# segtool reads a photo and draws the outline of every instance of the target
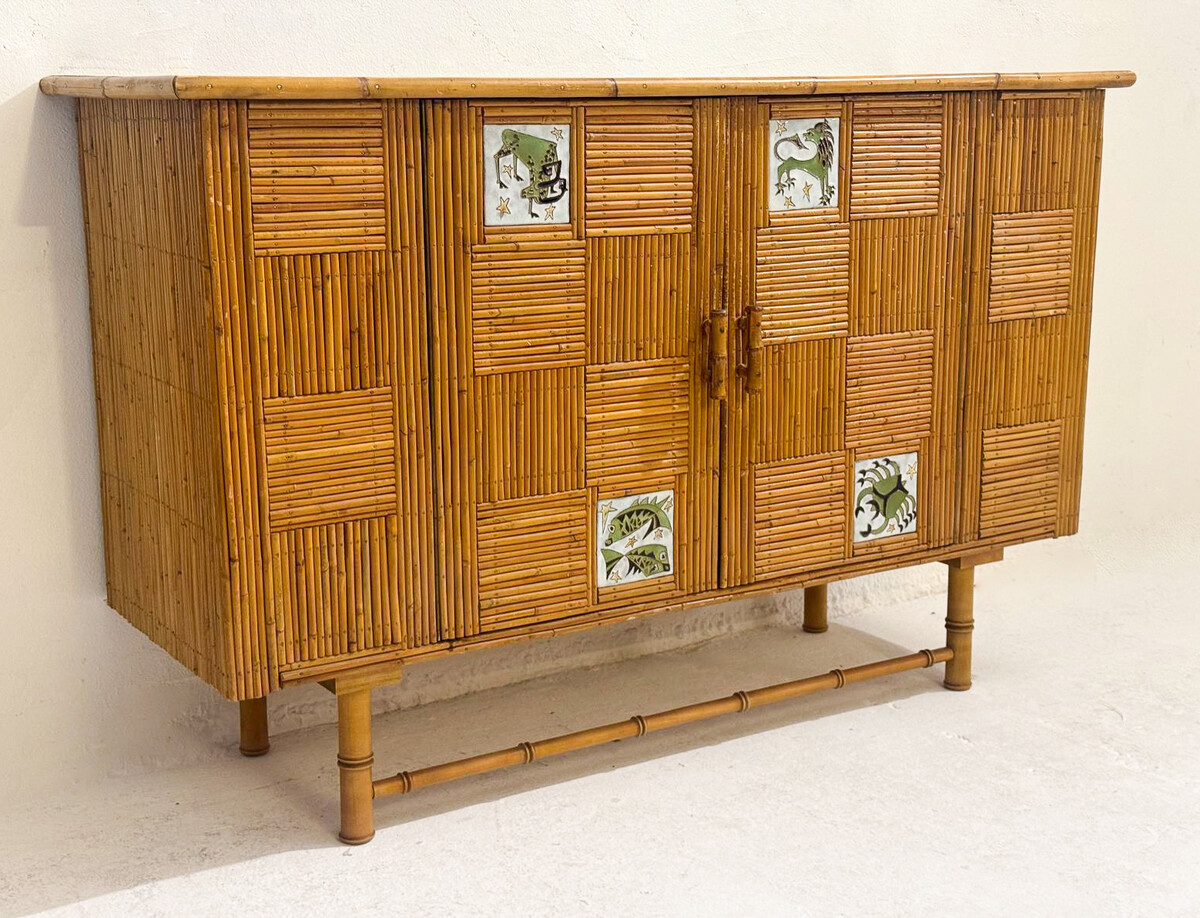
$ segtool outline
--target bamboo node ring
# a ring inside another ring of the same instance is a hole
[[[748,710],[751,705],[750,699],[747,692],[738,690],[740,691],[735,692],[733,697],[737,698],[740,704],[739,713]]]
[[[645,735],[647,731],[646,721],[644,717],[640,715],[635,715],[629,719],[637,726],[637,736],[641,737]]]
[[[519,748],[524,752],[525,758],[525,764],[531,764],[535,759],[536,755],[533,746],[528,742],[523,742],[519,744]]]
[[[337,763],[338,767],[346,770],[357,770],[370,769],[374,762],[374,757],[372,753],[362,757],[345,756],[339,753],[337,757]]]
[[[834,669],[830,671],[831,675],[835,676],[836,680],[836,684],[835,688],[840,689],[846,684],[845,673],[840,669]]]

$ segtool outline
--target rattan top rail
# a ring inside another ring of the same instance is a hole
[[[1042,91],[1119,88],[1133,85],[1137,75],[1127,70],[1103,71],[835,77],[753,78],[481,78],[197,76],[99,76],[53,75],[41,79],[40,88],[46,94],[82,97],[149,99],[299,99],[564,97],[579,98],[622,97],[762,95],[799,96],[857,93],[993,90]]]

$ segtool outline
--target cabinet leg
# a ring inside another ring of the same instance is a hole
[[[944,688],[963,692],[971,687],[971,655],[972,649],[974,566],[957,567],[952,565],[948,567],[949,581],[946,622],[947,646],[954,651],[954,657],[945,664]]]
[[[804,591],[804,601],[803,630],[810,633],[822,633],[828,630],[827,613],[827,585],[822,584],[814,586],[806,587]]]
[[[337,696],[338,718],[338,752],[337,761],[340,777],[340,826],[339,839],[346,844],[364,844],[374,837],[372,768],[373,760],[371,732],[370,687],[345,693],[339,692]]]
[[[240,729],[240,751],[244,756],[251,757],[264,755],[270,748],[267,717],[267,706],[266,697],[239,701]]]

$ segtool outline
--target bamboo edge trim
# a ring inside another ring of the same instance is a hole
[[[1128,70],[875,76],[724,79],[714,78],[583,78],[561,79],[523,78],[480,78],[200,76],[174,75],[148,76],[98,76],[57,74],[42,78],[38,84],[44,94],[80,97],[142,99],[305,99],[546,98],[590,98],[753,95],[804,96],[850,93],[895,93],[917,91],[1010,90],[1039,91],[1122,88],[1134,85],[1137,74]]]
[[[731,713],[741,713],[747,710],[870,679],[950,662],[956,654],[949,646],[932,650],[924,649],[915,653],[767,686],[648,715],[635,715],[628,719],[532,742],[523,742],[512,747],[405,772],[372,781],[373,797],[377,798],[400,794],[450,781],[481,774],[623,739],[642,737],[646,734]]]

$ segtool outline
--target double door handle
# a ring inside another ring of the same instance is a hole
[[[728,316],[725,308],[713,308],[708,318],[704,320],[702,328],[708,349],[706,371],[711,399],[722,400],[727,397],[728,359]]]
[[[710,395],[713,399],[722,400],[727,397],[728,387],[729,342],[728,337],[728,314],[722,307],[713,310],[702,326],[708,349],[706,372],[709,384]],[[745,359],[737,368],[737,374],[743,381],[747,392],[756,393],[762,390],[763,356],[763,345],[761,321],[761,308],[751,304],[737,321],[737,327]]]
[[[738,366],[738,374],[743,378],[746,390],[749,394],[761,392],[763,381],[763,344],[761,314],[761,307],[752,303],[738,320],[739,333],[743,341],[744,362]]]

